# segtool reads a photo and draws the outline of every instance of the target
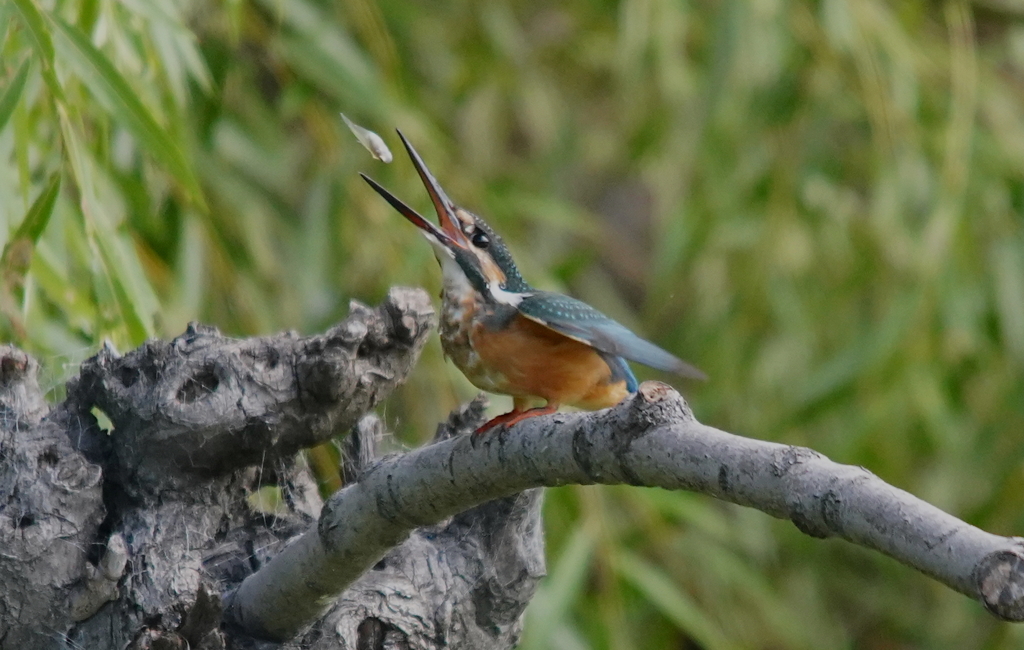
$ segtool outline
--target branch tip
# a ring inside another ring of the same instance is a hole
[[[429,329],[433,327],[435,318],[435,311],[431,302],[421,290],[411,289],[407,287],[392,287],[389,292],[384,304],[386,310],[391,319],[391,328],[394,335],[397,339],[409,342],[415,341],[421,334],[420,328],[425,327]]]
[[[1015,547],[994,552],[980,561],[975,570],[975,580],[978,592],[985,607],[994,615],[1004,620],[1017,622],[1024,621],[1024,539],[1017,538]]]
[[[5,345],[0,351],[0,384],[6,385],[22,380],[27,377],[33,377],[38,370],[38,365],[28,354],[13,346]]]
[[[638,394],[649,403],[656,403],[677,396],[678,392],[671,386],[665,383],[658,381],[646,381],[639,386]]]
[[[0,407],[8,417],[13,416],[18,422],[37,423],[49,413],[49,406],[44,399],[38,383],[39,364],[34,358],[16,347],[9,345],[0,345]],[[0,459],[4,454],[0,453]]]
[[[645,381],[640,386],[636,394],[629,403],[630,413],[630,419],[638,426],[643,429],[647,429],[662,425],[677,424],[695,421],[693,413],[683,397],[674,387],[659,381]]]

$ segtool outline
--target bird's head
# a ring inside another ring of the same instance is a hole
[[[400,213],[416,226],[430,243],[442,268],[446,291],[464,291],[471,288],[487,300],[502,304],[515,306],[530,289],[521,276],[504,242],[481,217],[454,204],[428,169],[422,159],[400,131],[399,135],[431,199],[438,216],[440,227],[433,224],[366,175],[360,174],[366,182]]]

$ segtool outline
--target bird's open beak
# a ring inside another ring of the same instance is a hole
[[[459,225],[454,213],[455,207],[416,151],[400,131],[397,131],[417,171],[429,194],[438,216],[441,227],[436,226],[373,180],[360,172],[361,177],[394,208],[422,231],[427,238],[453,250],[457,248],[467,249],[469,244]]]
[[[371,178],[360,172],[360,176],[395,209],[421,230],[428,239],[451,249],[462,246],[446,233],[396,197]]]

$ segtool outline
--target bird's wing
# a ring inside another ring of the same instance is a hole
[[[524,316],[559,333],[588,345],[606,354],[621,357],[658,369],[697,379],[706,379],[706,375],[695,367],[683,361],[661,348],[641,338],[627,328],[583,302],[557,293],[535,291],[526,295],[517,306],[518,311]]]

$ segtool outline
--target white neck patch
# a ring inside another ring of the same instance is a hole
[[[526,293],[522,293],[510,292],[503,289],[496,283],[489,283],[488,288],[493,298],[499,303],[515,307],[519,305],[523,299],[532,294]]]

